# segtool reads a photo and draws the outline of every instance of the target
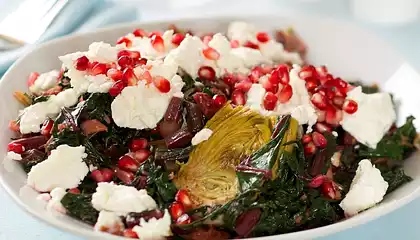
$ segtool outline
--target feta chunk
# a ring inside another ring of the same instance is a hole
[[[115,82],[103,74],[98,74],[100,75],[92,76],[86,76],[87,80],[89,81],[89,85],[87,91],[89,93],[107,93],[112,86],[113,86]]]
[[[61,202],[61,201],[65,194],[66,196],[66,190],[62,188],[59,187],[55,188],[50,192],[51,199],[48,201],[47,208],[48,211],[52,211],[54,210],[61,213],[65,214],[66,213],[66,209],[64,207]]]
[[[55,70],[53,70],[48,72],[40,74],[38,77],[34,83],[34,84],[29,87],[30,92],[34,93],[35,94],[40,94],[45,91],[46,91],[53,87],[57,85],[57,83],[59,75],[59,71]]]
[[[157,239],[166,239],[166,237],[172,236],[171,227],[170,229],[171,221],[171,217],[168,211],[169,210],[165,210],[164,216],[160,219],[152,218],[148,221],[145,221],[142,217],[140,220],[140,224],[137,226],[133,227],[133,231],[136,232],[140,239],[144,240]]]
[[[94,43],[90,44],[89,49],[86,54],[86,55],[90,61],[94,62],[94,61],[102,63],[108,63],[115,62],[119,59],[117,59],[117,55],[119,50],[117,47],[112,47],[110,44],[102,42],[92,42]]]
[[[120,216],[119,216],[113,212],[105,211],[103,210],[99,212],[99,215],[96,223],[94,227],[95,231],[101,231],[106,232],[117,235],[121,234],[124,230],[125,228]]]
[[[194,137],[193,137],[191,141],[192,145],[197,145],[202,142],[206,141],[210,138],[213,133],[212,129],[204,128],[203,129],[196,133]]]
[[[268,59],[263,56],[260,51],[255,49],[244,47],[240,47],[232,49],[231,53],[243,61],[245,67],[248,68],[252,68],[252,67],[266,63],[271,63],[271,60]]]
[[[12,160],[18,161],[22,160],[22,158],[21,154],[16,153],[12,151],[8,151],[10,152],[7,152],[6,158]]]
[[[385,194],[388,188],[388,184],[381,175],[381,171],[371,164],[370,160],[366,159],[359,162],[359,165],[356,171],[356,174],[351,184],[349,192],[346,194],[345,198],[341,201],[340,206],[344,211],[347,214],[351,216],[369,208],[382,201]]]
[[[125,215],[130,212],[137,212],[139,213],[148,210],[152,210],[157,207],[156,203],[153,198],[148,195],[146,189],[138,190],[134,187],[121,185],[116,185],[112,183],[98,183],[96,190],[92,197],[92,204],[95,209],[99,211],[104,210],[114,212],[119,215]]]
[[[227,32],[227,36],[231,39],[237,40],[240,44],[244,44],[248,41],[250,41],[254,43],[258,43],[256,36],[257,31],[254,25],[241,21],[234,21],[229,24]]]
[[[144,36],[146,37],[136,37],[132,34],[128,34],[127,36],[132,42],[132,46],[127,49],[134,51],[139,51],[142,57],[145,58],[153,60],[159,59],[163,59],[174,47],[172,43],[172,37],[175,31],[171,30],[166,30],[162,35],[163,42],[164,46],[164,50],[162,51],[156,51],[151,42],[151,38]]]
[[[384,93],[364,94],[361,87],[357,87],[347,93],[347,99],[355,100],[358,104],[358,110],[353,114],[343,113],[343,119],[341,122],[343,129],[348,132],[358,140],[358,141],[367,146],[374,149],[377,144],[388,131],[396,119],[396,115],[390,94]]]
[[[46,160],[35,165],[28,174],[27,184],[40,192],[48,192],[58,187],[65,189],[74,188],[78,186],[81,181],[85,178],[89,171],[88,167],[83,159],[87,157],[84,146],[73,147],[66,145],[60,145],[54,150],[52,150],[50,155]]]

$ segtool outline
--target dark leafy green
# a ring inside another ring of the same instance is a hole
[[[412,179],[411,177],[407,176],[402,168],[396,168],[386,171],[382,171],[382,175],[386,182],[387,181],[389,185],[389,186],[387,190],[387,193],[389,193],[393,191],[403,184],[411,181]]]
[[[414,151],[414,147],[413,143],[416,135],[416,130],[413,124],[414,119],[413,115],[407,118],[407,119],[405,124],[389,134],[384,136],[382,140],[378,143],[376,149],[372,149],[365,146],[361,147],[357,155],[362,158],[372,158],[370,159],[379,158],[388,158],[394,160],[403,160],[410,152]]]
[[[67,214],[81,220],[86,223],[93,225],[95,224],[98,217],[99,213],[96,209],[94,209],[91,203],[92,198],[92,194],[74,194],[68,192],[61,200],[62,205],[66,208]]]
[[[33,96],[32,99],[32,104],[37,104],[35,103],[43,102],[47,101],[50,97],[51,96]]]
[[[20,161],[19,161],[22,165],[24,169],[25,172],[30,172],[31,168],[46,159],[46,153],[38,150],[36,149],[31,149],[23,154],[22,156],[22,160]]]

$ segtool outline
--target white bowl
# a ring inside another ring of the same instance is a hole
[[[311,18],[253,17],[245,19],[241,19],[255,24],[263,30],[271,30],[293,26],[309,46],[309,59],[312,64],[326,64],[332,72],[340,76],[361,79],[366,82],[376,82],[386,91],[392,92],[396,100],[400,102],[399,112],[400,120],[411,114],[420,119],[420,99],[417,93],[420,84],[419,75],[399,56],[386,44],[370,34],[350,24],[334,21]],[[11,134],[8,128],[8,120],[15,119],[21,107],[11,94],[16,90],[26,90],[26,79],[29,73],[33,71],[43,72],[59,68],[60,63],[57,57],[62,55],[80,50],[85,50],[92,41],[102,41],[114,43],[117,38],[139,27],[149,30],[164,29],[171,23],[175,23],[179,27],[205,32],[226,31],[227,23],[239,19],[229,18],[216,19],[190,19],[142,24],[137,23],[121,25],[92,32],[65,37],[43,44],[16,62],[8,71],[0,82],[0,94],[3,98],[0,104],[0,132],[4,132],[0,138],[0,156],[4,156]],[[5,189],[22,208],[33,215],[61,229],[92,239],[121,239],[112,235],[96,232],[89,226],[67,216],[59,216],[53,215],[45,210],[45,204],[36,200],[37,192],[25,186],[26,175],[16,162],[0,160],[0,181]],[[371,220],[398,208],[406,204],[420,195],[420,170],[419,153],[405,161],[405,171],[415,179],[387,196],[381,204],[350,219],[319,228],[275,236],[264,237],[259,239],[311,239],[347,229]],[[420,127],[419,121],[416,126]]]

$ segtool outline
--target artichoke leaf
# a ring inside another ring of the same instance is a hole
[[[174,181],[178,189],[186,189],[189,193],[191,199],[195,207],[206,206],[223,205],[236,197],[239,189],[235,168],[241,161],[249,156],[270,141],[273,127],[273,120],[269,117],[263,116],[243,106],[233,107],[228,103],[217,112],[207,123],[205,127],[210,129],[214,132],[208,140],[197,145],[190,154],[188,162],[182,165]]]

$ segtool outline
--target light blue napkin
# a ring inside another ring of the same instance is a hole
[[[101,0],[70,0],[48,29],[35,44],[27,45],[18,49],[8,51],[0,52],[0,76],[4,74],[14,61],[36,46],[36,44],[75,32],[80,32],[87,31],[113,24],[124,22],[133,21],[137,19],[137,11],[134,7],[120,6],[116,2],[112,2]]]

